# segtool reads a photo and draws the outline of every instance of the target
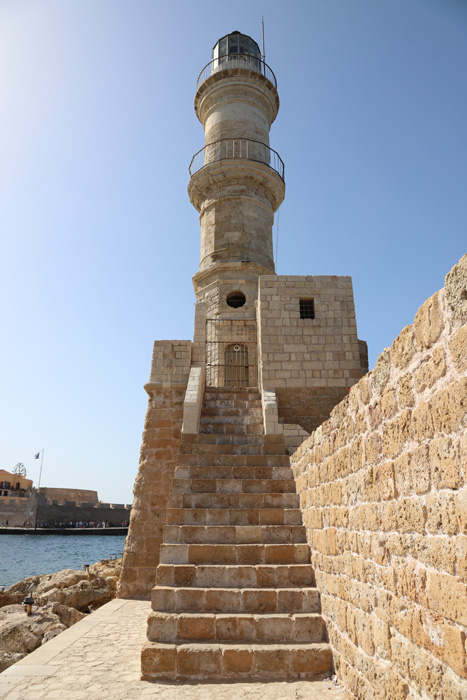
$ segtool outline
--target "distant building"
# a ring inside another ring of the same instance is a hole
[[[33,481],[25,477],[18,474],[12,473],[4,469],[0,469],[0,497],[26,497],[32,487]]]

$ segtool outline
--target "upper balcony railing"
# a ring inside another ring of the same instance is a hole
[[[197,89],[212,75],[224,70],[240,68],[247,69],[265,76],[274,86],[277,90],[277,81],[274,73],[270,67],[261,59],[255,56],[244,54],[231,54],[219,57],[212,60],[203,68],[198,77],[197,84]]]
[[[285,166],[278,153],[265,144],[254,140],[237,138],[238,139],[224,139],[208,144],[194,155],[189,167],[189,171],[190,177],[207,165],[225,159],[245,159],[265,164],[279,175],[283,181],[284,179]]]

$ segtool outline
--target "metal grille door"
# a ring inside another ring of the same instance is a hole
[[[206,366],[206,386],[211,387],[244,388],[251,386],[256,388],[257,382],[256,341],[256,321],[251,319],[247,320],[213,319],[207,319]]]
[[[232,344],[227,346],[225,353],[225,377],[224,386],[229,388],[244,387],[249,387],[249,355],[247,346],[240,344]]]

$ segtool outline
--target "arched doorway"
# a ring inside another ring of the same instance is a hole
[[[242,344],[229,344],[225,350],[225,369],[224,386],[228,388],[240,388],[249,386],[249,356],[247,346]]]

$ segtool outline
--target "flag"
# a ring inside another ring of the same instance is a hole
[[[34,459],[39,459],[40,455],[40,451],[39,453],[35,454]]]

